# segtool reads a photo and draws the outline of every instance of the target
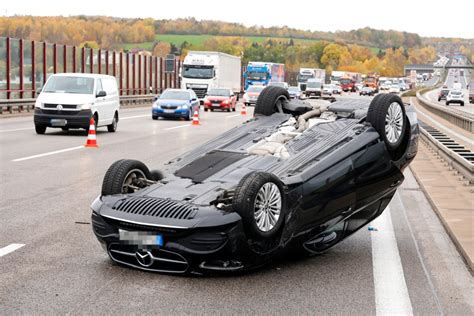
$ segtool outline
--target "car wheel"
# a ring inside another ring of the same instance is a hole
[[[112,124],[108,125],[107,126],[108,132],[112,132],[112,133],[116,131],[118,122],[118,113],[116,112],[113,119]]]
[[[187,117],[186,118],[187,121],[191,121],[193,117],[193,112],[191,108],[188,112],[189,112]]]
[[[461,102],[461,106],[464,106],[464,102]]]
[[[449,104],[449,102],[448,102],[445,103],[447,107]]]
[[[365,120],[369,121],[373,120],[372,115],[374,107],[370,106],[369,106],[367,114],[367,119]],[[378,94],[372,99],[371,104],[374,104],[375,102],[379,102],[379,100],[386,94]]]
[[[237,186],[235,191],[232,205],[234,210],[242,217],[244,228],[249,237],[260,239],[272,238],[276,235],[284,222],[285,212],[285,197],[283,187],[280,180],[274,175],[266,172],[252,172],[243,177]]]
[[[153,116],[152,114],[152,119],[154,120],[158,120],[158,116]]]
[[[392,94],[389,94],[379,98],[374,98],[369,107],[370,117],[368,112],[367,120],[377,131],[386,145],[389,151],[393,152],[396,151],[401,144],[403,140],[406,128],[407,121],[405,112],[405,108],[400,97]]]
[[[135,160],[122,159],[115,162],[110,166],[105,175],[103,181],[101,194],[103,195],[126,194],[135,192],[138,189],[146,186],[143,180],[149,179],[153,179],[146,165],[139,161]]]
[[[283,102],[290,100],[289,94],[287,90],[283,88],[275,86],[269,86],[262,90],[257,100],[255,107],[254,114],[259,114],[267,116],[271,115],[277,112],[283,112]]]
[[[210,111],[213,112],[214,112],[214,109],[211,108]]]
[[[36,133],[42,135],[43,133],[44,135],[47,127],[44,125],[35,125],[35,129]]]
[[[204,111],[207,112],[208,112],[209,109],[208,108],[204,108]]]

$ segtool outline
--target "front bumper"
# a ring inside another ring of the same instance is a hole
[[[120,218],[115,218],[102,214],[105,208],[109,208],[98,198],[92,205],[92,227],[94,233],[112,261],[127,266],[146,271],[180,274],[189,273],[203,273],[207,271],[234,271],[243,270],[259,264],[261,259],[250,250],[243,229],[240,217],[234,213],[230,216],[233,220],[218,220],[223,218],[221,214],[216,213],[214,220],[193,221],[188,227],[181,227],[183,220],[176,220],[176,226],[166,225],[161,226],[143,223],[138,223]],[[141,244],[135,240],[124,240],[123,236],[124,232],[138,233],[153,236],[160,236],[161,245]],[[204,209],[204,214],[210,211]]]
[[[210,103],[204,103],[204,108],[207,109],[222,109],[220,110],[230,109],[231,107],[231,105],[227,103],[214,103],[208,104]]]
[[[305,93],[306,96],[321,96],[321,91],[313,91],[309,90],[311,91],[306,90]]]
[[[189,109],[173,109],[167,110],[160,108],[152,108],[152,116],[155,117],[177,118],[186,118],[190,117],[190,114]]]
[[[50,127],[58,127],[81,128],[89,128],[90,123],[90,119],[92,115],[90,110],[66,111],[59,111],[55,110],[43,109],[36,108],[34,115],[34,121],[35,125],[38,125]],[[65,120],[66,124],[63,126],[53,126],[52,120]]]

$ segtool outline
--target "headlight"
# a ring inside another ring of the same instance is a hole
[[[91,106],[95,105],[92,103],[85,103],[87,104],[83,104],[81,107],[82,110],[86,110],[91,108]]]
[[[156,101],[153,105],[154,108],[161,108],[161,107]]]
[[[181,109],[187,109],[188,107],[188,105],[187,104],[183,104],[182,106],[181,104]]]

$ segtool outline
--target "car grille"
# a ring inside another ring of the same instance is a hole
[[[170,218],[188,220],[193,219],[197,212],[198,208],[185,203],[174,201],[169,199],[165,199],[145,197],[134,197],[134,198],[119,200],[113,207],[114,210],[132,214],[166,218]]]
[[[65,109],[76,109],[77,107],[77,105],[67,104],[61,104],[62,108]],[[60,104],[50,104],[46,103],[42,106],[44,106],[44,108],[49,108],[56,109],[56,107]]]
[[[81,112],[80,111],[76,111],[72,110],[61,111],[50,109],[42,109],[42,112],[45,114],[62,115],[66,115],[64,116],[71,115],[76,115]]]
[[[144,266],[138,259],[137,250],[136,246],[114,243],[109,246],[108,252],[110,257],[115,261],[122,264],[149,271],[173,273],[182,273],[186,272],[189,266],[188,261],[180,254],[168,250],[160,249],[151,249],[147,250],[149,256],[151,255],[152,260],[146,262]],[[140,253],[144,253],[142,250]]]
[[[203,99],[205,96],[207,92],[207,87],[205,88],[199,88],[191,87],[191,88],[196,94],[199,99]]]
[[[162,105],[162,107],[161,105],[162,109],[177,109],[177,106],[175,105]]]

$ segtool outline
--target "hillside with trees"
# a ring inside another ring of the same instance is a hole
[[[417,34],[391,30],[385,31],[366,28],[349,31],[328,32],[308,31],[285,27],[267,27],[255,26],[247,27],[241,24],[217,21],[197,20],[193,18],[170,20],[136,19],[126,19],[98,16],[50,17],[17,16],[13,17],[0,17],[0,36],[7,36],[32,40],[54,42],[64,44],[128,51],[147,50],[160,57],[170,53],[183,56],[190,50],[211,50],[220,51],[242,57],[244,63],[254,60],[285,63],[290,70],[295,70],[301,67],[320,67],[329,70],[345,70],[365,73],[374,72],[388,76],[398,76],[403,74],[403,66],[408,63],[428,63],[436,60],[436,48],[440,44],[435,37],[426,39],[427,45],[422,44],[426,41]],[[448,42],[463,44],[464,39],[448,39]],[[169,40],[162,40],[166,36]],[[466,51],[471,52],[469,46]]]

